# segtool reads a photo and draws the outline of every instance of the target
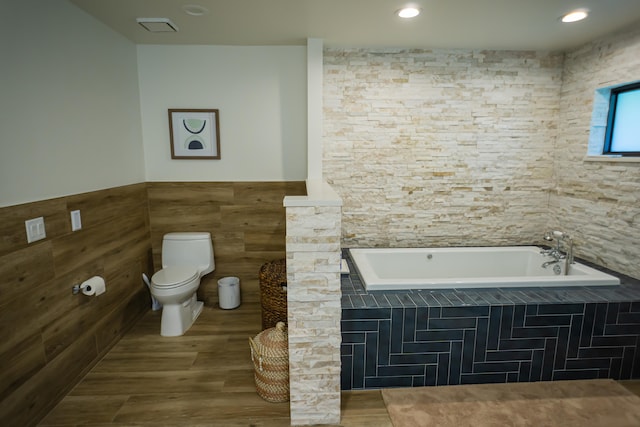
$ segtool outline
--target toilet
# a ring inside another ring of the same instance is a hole
[[[196,292],[200,284],[201,277],[213,271],[215,267],[212,240],[209,232],[185,232],[181,233],[169,233],[163,236],[162,251],[162,269],[155,273],[151,279],[150,292],[163,306],[161,318],[161,336],[169,337],[182,335],[189,329],[203,309],[203,302],[197,300]]]

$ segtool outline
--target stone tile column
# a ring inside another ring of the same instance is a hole
[[[292,425],[340,424],[340,387],[341,301],[340,274],[341,200],[327,184],[315,184],[307,182],[309,196],[293,196],[285,198],[286,216],[286,228],[288,319],[290,377],[290,408]]]

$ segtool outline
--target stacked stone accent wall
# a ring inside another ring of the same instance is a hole
[[[529,244],[540,239],[548,220],[549,191],[552,187],[553,161],[558,119],[563,55],[552,53],[472,50],[324,49],[324,176],[343,200],[343,245],[348,247],[387,246],[450,246]]]
[[[616,161],[585,161],[595,89],[640,80],[640,25],[635,25],[632,29],[594,42],[568,53],[566,57],[560,106],[560,125],[556,145],[554,149],[554,186],[550,200],[550,211],[552,223],[574,235],[578,255],[587,260],[640,279],[640,162],[633,163]]]
[[[287,229],[286,245],[287,253],[288,319],[290,370],[290,412],[292,425],[340,424],[340,380],[341,362],[340,355],[341,333],[340,325],[341,315],[340,263],[341,255],[340,246],[341,210],[340,206],[286,206]]]

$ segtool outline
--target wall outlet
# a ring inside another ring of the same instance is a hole
[[[70,212],[71,222],[71,227],[72,231],[76,231],[82,229],[80,210],[75,210]]]
[[[44,221],[43,217],[36,218],[25,221],[26,232],[27,236],[27,242],[29,243],[37,241],[46,238],[46,233]]]

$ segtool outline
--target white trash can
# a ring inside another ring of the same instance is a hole
[[[224,277],[218,280],[218,287],[219,305],[221,309],[232,309],[237,308],[240,304],[240,281],[238,277]]]

